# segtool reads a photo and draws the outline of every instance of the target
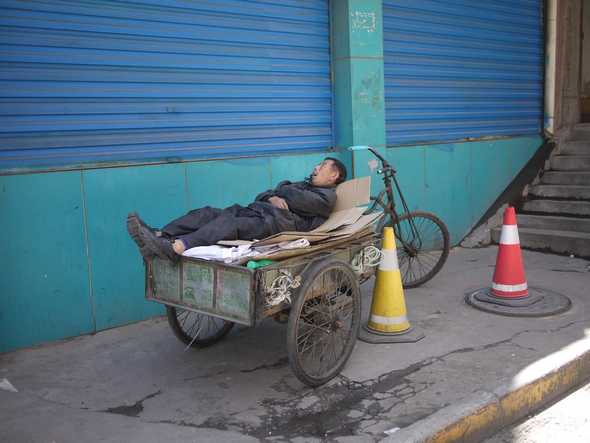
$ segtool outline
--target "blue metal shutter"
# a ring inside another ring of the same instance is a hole
[[[0,14],[0,168],[44,165],[74,165],[86,162],[143,161],[258,154],[262,153],[327,149],[332,143],[328,0],[239,1],[235,0],[143,0],[131,1],[79,0],[2,0]]]
[[[477,1],[384,0],[384,21],[385,90],[387,145],[394,145],[457,140],[490,136],[510,136],[540,133],[542,120],[543,72],[542,0]]]

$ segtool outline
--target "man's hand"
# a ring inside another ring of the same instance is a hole
[[[285,199],[275,196],[268,198],[268,202],[272,204],[274,206],[281,209],[289,210],[289,208],[287,203]]]

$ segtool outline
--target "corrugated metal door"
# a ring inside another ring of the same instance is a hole
[[[214,157],[288,151],[325,149],[332,146],[328,0],[237,1],[233,0],[143,0],[131,1],[79,0],[37,0],[31,1],[3,0],[0,9],[0,167],[7,168],[35,165],[69,165],[88,162]]]
[[[385,0],[383,5],[384,21],[385,88],[387,144],[394,145],[457,140],[490,136],[510,136],[540,133],[542,118],[543,65],[542,0],[526,0],[475,2],[471,1]]]

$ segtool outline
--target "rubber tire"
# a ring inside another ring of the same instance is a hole
[[[413,211],[415,212],[406,213],[399,217],[399,221],[401,222],[411,217],[413,218],[420,217],[429,219],[435,223],[439,228],[442,234],[443,240],[443,252],[436,265],[426,274],[421,278],[415,281],[411,282],[404,281],[404,275],[402,275],[402,283],[404,288],[415,288],[425,283],[433,278],[443,267],[448,257],[450,249],[450,237],[448,229],[443,221],[441,220],[435,215],[429,212],[421,211]],[[380,233],[385,226],[392,226],[390,217],[385,217],[378,227]],[[400,269],[401,267],[401,260],[400,262]]]
[[[311,387],[315,387],[324,384],[339,374],[349,358],[354,348],[358,334],[361,320],[361,296],[358,282],[358,278],[350,266],[345,262],[334,260],[324,260],[319,262],[311,264],[306,270],[303,275],[303,283],[297,292],[294,298],[289,316],[287,331],[287,349],[291,369],[299,380],[303,383]],[[351,330],[351,337],[346,344],[336,365],[335,364],[328,374],[322,377],[315,377],[307,374],[305,370],[300,364],[297,357],[297,321],[301,313],[304,303],[306,293],[312,286],[314,281],[320,274],[328,269],[334,267],[341,267],[345,273],[348,273],[351,280],[354,300]]]
[[[189,336],[182,328],[178,320],[176,313],[177,308],[170,306],[166,306],[166,309],[168,322],[175,336],[185,344],[187,345],[191,344],[191,347],[196,348],[202,348],[210,346],[218,342],[226,336],[234,326],[233,322],[224,320],[224,325],[218,332],[204,339],[195,339],[193,342],[193,337]]]

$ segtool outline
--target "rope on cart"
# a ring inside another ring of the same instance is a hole
[[[266,301],[269,306],[274,306],[286,301],[291,304],[291,289],[298,288],[301,284],[301,276],[293,277],[292,273],[284,268],[279,271],[279,276],[274,279],[270,287]]]
[[[381,262],[382,254],[380,250],[376,246],[371,245],[364,248],[357,254],[353,258],[350,264],[353,270],[358,274],[363,274],[368,267],[372,267],[377,266]]]

